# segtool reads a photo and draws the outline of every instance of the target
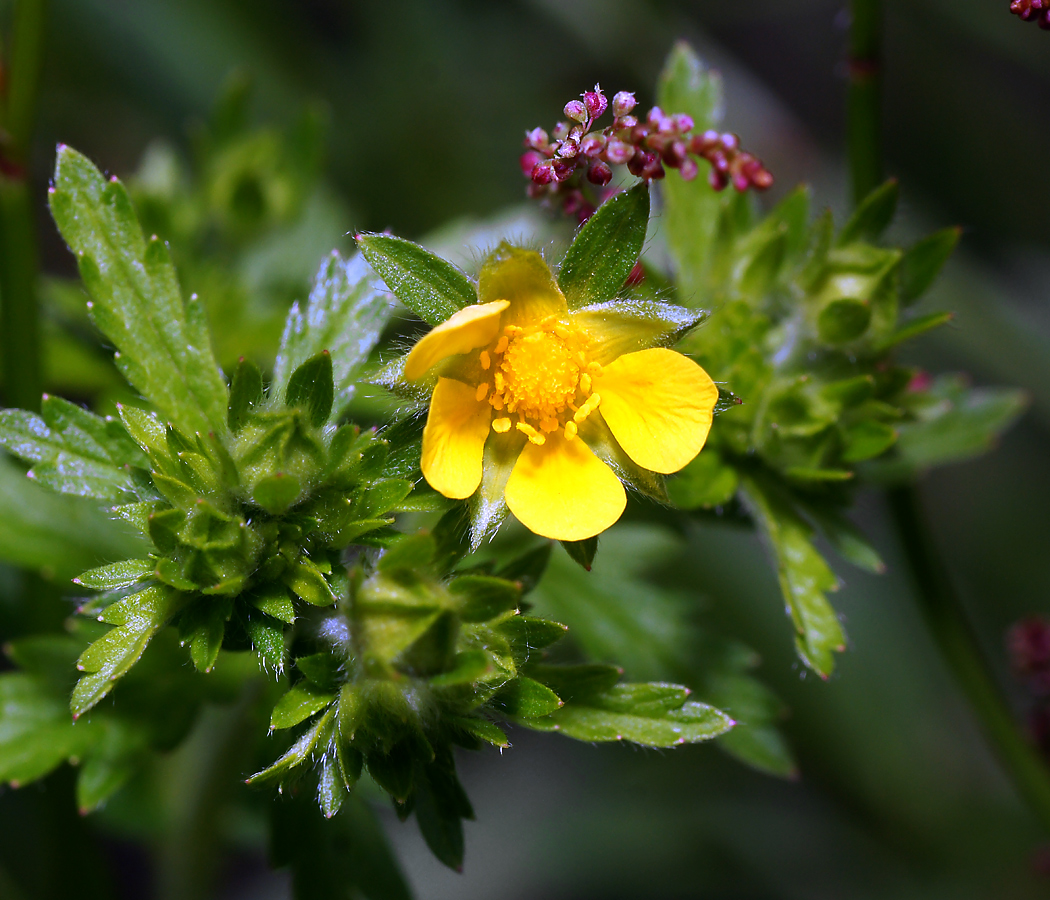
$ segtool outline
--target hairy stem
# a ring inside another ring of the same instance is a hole
[[[889,506],[914,576],[920,609],[956,682],[968,699],[986,737],[1019,793],[1045,828],[1050,832],[1050,772],[1035,748],[1023,735],[990,669],[940,558],[923,516],[918,493],[913,486],[893,488],[888,493]]]
[[[27,168],[30,141],[34,124],[42,60],[46,0],[18,0],[14,12],[10,51],[4,73],[6,92],[0,110],[3,137],[0,146],[0,352],[7,405],[39,409],[42,387],[38,307],[36,294],[37,258],[35,219]]]
[[[849,77],[847,119],[847,142],[853,199],[856,205],[882,181],[883,167],[880,136],[881,94],[881,45],[882,17],[881,0],[850,0],[851,22],[849,47]]]

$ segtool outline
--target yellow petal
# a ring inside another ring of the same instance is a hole
[[[423,434],[421,468],[428,483],[442,495],[455,499],[463,499],[473,495],[481,481],[484,447],[489,431],[492,409],[486,401],[476,401],[475,387],[447,378],[439,378],[432,397],[426,425]]]
[[[643,468],[665,474],[678,471],[694,458],[704,445],[711,425],[713,409],[718,397],[718,389],[704,369],[684,355],[668,349],[654,348],[626,354],[604,367],[601,375],[594,378],[594,389],[601,397],[600,412],[616,439],[631,459]]]
[[[404,375],[407,380],[416,380],[424,376],[429,369],[446,358],[482,347],[494,340],[499,330],[501,313],[510,305],[505,299],[493,302],[474,305],[463,308],[422,337],[415,345],[409,354],[405,364]]]
[[[547,436],[544,445],[526,443],[506,485],[505,494],[506,503],[515,516],[534,533],[553,539],[576,541],[595,536],[616,522],[626,507],[626,493],[618,478],[580,439],[568,439],[559,431]]]
[[[536,323],[549,316],[564,317],[568,314],[567,303],[549,267],[538,253],[501,243],[486,260],[479,274],[478,293],[482,302],[494,301],[502,299],[510,302],[510,307],[504,317],[504,324],[523,325]]]
[[[571,315],[572,324],[587,333],[591,342],[588,349],[590,359],[604,365],[625,354],[656,346],[674,346],[684,333],[701,322],[706,317],[704,312],[652,301],[620,299],[593,305],[576,310]]]

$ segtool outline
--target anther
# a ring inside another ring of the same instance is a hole
[[[507,350],[509,343],[509,338],[505,335],[499,339],[493,351],[497,354],[502,354]]]
[[[492,421],[492,429],[496,432],[501,434],[509,431],[511,427],[511,419],[504,417],[497,418]]]
[[[499,371],[494,372],[495,391],[502,393],[505,388],[505,379],[503,373]]]
[[[581,391],[586,394],[590,394],[592,386],[592,380],[590,374],[584,373],[580,375],[579,386]]]
[[[571,331],[564,325],[560,323],[556,324],[555,325],[553,330],[556,335],[564,340],[568,340],[572,335]]]
[[[522,422],[518,422],[515,427],[527,436],[530,442],[540,446],[544,444],[546,439],[544,435],[540,434],[535,428],[527,423]]]
[[[550,417],[542,419],[540,426],[541,430],[546,433],[551,433],[558,430],[559,424],[556,419]]]
[[[604,371],[600,363],[595,362],[591,362],[586,365],[587,372],[593,377],[600,377]]]
[[[488,370],[491,365],[491,360],[490,355],[487,350],[482,350],[479,356],[480,363],[483,370]]]
[[[574,439],[578,433],[578,427],[576,423],[570,420],[565,424],[564,433],[565,438],[569,440]]]
[[[599,405],[602,398],[596,393],[590,396],[574,415],[574,421],[581,424]]]
[[[487,396],[491,386],[487,383],[482,383],[478,385],[476,392],[476,400],[479,402],[483,401]]]
[[[504,408],[505,403],[502,394],[496,393],[489,398],[489,402],[495,410],[500,411]]]

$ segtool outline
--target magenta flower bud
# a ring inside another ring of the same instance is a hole
[[[632,145],[620,140],[614,138],[609,140],[605,148],[604,157],[609,163],[616,165],[621,165],[627,163],[634,156],[635,149]]]
[[[619,118],[627,115],[633,110],[637,103],[633,93],[624,91],[620,91],[613,97],[613,115]]]
[[[675,130],[680,134],[684,134],[691,131],[695,124],[693,118],[684,113],[674,114],[672,118]]]
[[[531,180],[538,185],[545,185],[550,183],[556,179],[554,168],[554,162],[550,160],[543,160],[535,165],[532,169],[530,173]]]
[[[629,129],[633,128],[638,125],[638,119],[634,116],[628,115],[618,119],[616,123],[617,126],[622,128]]]
[[[537,166],[545,160],[544,156],[533,149],[522,154],[520,158],[520,163],[523,173],[527,177],[532,177],[533,172]]]
[[[605,147],[607,143],[607,138],[599,132],[587,134],[580,143],[580,153],[589,157],[597,156]]]
[[[667,165],[673,168],[678,168],[686,160],[687,149],[686,145],[681,141],[672,141],[663,150],[662,154],[663,160]]]
[[[728,133],[721,136],[721,143],[724,148],[729,151],[736,150],[739,146],[739,139],[737,135]]]
[[[683,180],[690,181],[694,179],[698,173],[698,165],[696,161],[691,158],[686,158],[682,163],[679,170]]]
[[[525,142],[525,146],[532,148],[533,150],[542,151],[546,150],[549,145],[549,137],[547,133],[544,129],[537,127],[526,133]]]
[[[608,164],[600,161],[595,161],[590,167],[587,173],[587,177],[590,182],[596,185],[604,187],[611,181],[613,173]]]
[[[635,176],[642,177],[645,170],[655,158],[655,154],[650,153],[639,148],[628,162],[628,170]]]
[[[591,118],[598,118],[607,110],[608,102],[601,90],[599,85],[596,84],[594,90],[583,93],[583,98],[586,109]]]
[[[579,153],[579,143],[574,139],[570,137],[563,140],[556,151],[556,155],[561,158],[573,158]]]
[[[570,177],[575,169],[575,160],[557,159],[551,162],[554,180],[560,182],[564,181]]]
[[[556,141],[564,140],[569,135],[569,126],[567,123],[559,121],[555,126],[552,133],[552,138]]]
[[[584,103],[578,100],[572,100],[567,103],[564,108],[564,113],[568,118],[581,123],[587,120],[588,114],[588,110]]]
[[[647,124],[658,130],[660,121],[666,118],[662,110],[658,106],[654,106],[650,110],[646,118]]]
[[[728,185],[728,178],[724,173],[714,168],[712,168],[709,174],[709,182],[712,188],[716,191],[721,191]]]

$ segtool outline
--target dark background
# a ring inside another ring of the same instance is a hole
[[[45,268],[70,275],[74,268],[45,211],[45,187],[56,141],[71,143],[115,175],[131,174],[151,141],[160,136],[189,152],[193,122],[204,119],[231,70],[240,68],[254,77],[258,121],[287,124],[304,101],[321,100],[328,108],[327,185],[346,211],[330,242],[346,248],[346,231],[388,228],[415,239],[455,217],[488,215],[524,199],[517,157],[524,128],[552,125],[564,102],[599,81],[608,92],[629,88],[649,102],[663,58],[675,38],[686,38],[724,73],[727,92],[726,123],[778,176],[773,199],[799,180],[812,183],[818,203],[842,212],[846,202],[843,154],[845,14],[841,0],[775,0],[686,2],[631,0],[431,0],[53,0],[34,164]],[[673,581],[701,596],[711,617],[762,652],[761,675],[792,707],[785,729],[800,759],[801,779],[785,783],[749,771],[708,746],[669,753],[577,745],[552,737],[518,733],[511,751],[461,760],[479,820],[468,827],[467,872],[455,876],[431,859],[412,824],[387,824],[419,897],[928,898],[1035,898],[1050,892],[1037,829],[997,767],[921,623],[879,494],[862,496],[859,518],[890,565],[882,578],[841,569],[846,586],[837,597],[852,643],[830,684],[806,676],[795,659],[772,575],[753,536],[704,526],[683,542]],[[1028,701],[1009,673],[1003,634],[1022,615],[1050,611],[1050,324],[1047,205],[1050,194],[1050,35],[1008,14],[1008,0],[897,0],[886,4],[885,149],[889,171],[902,179],[902,213],[892,233],[903,240],[952,223],[965,229],[960,251],[926,304],[959,312],[953,328],[910,351],[910,359],[935,371],[964,369],[979,383],[1020,385],[1031,393],[1032,409],[992,456],[934,473],[923,486],[937,537],[982,640],[1021,716]],[[229,897],[283,897],[287,884],[263,869],[257,841],[246,835],[244,860],[228,872]],[[122,882],[137,891],[139,857],[115,839],[110,846]]]

